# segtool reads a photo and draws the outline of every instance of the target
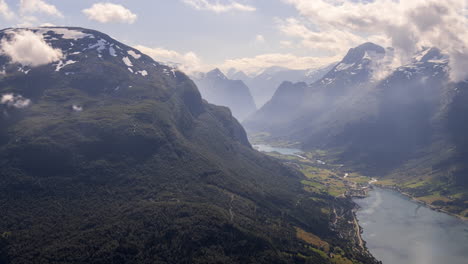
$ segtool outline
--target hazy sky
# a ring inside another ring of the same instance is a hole
[[[260,68],[277,65],[293,68],[311,68],[332,62],[343,56],[349,48],[370,40],[382,45],[399,48],[402,57],[413,52],[423,45],[440,47],[460,58],[457,65],[468,66],[466,54],[468,40],[466,0],[259,0],[111,0],[107,1],[89,0],[0,0],[0,14],[2,27],[50,25],[80,26],[102,31],[129,45],[135,46],[160,61],[170,61],[184,64],[187,71],[212,68],[218,66],[224,69],[234,67],[248,71],[254,71]]]

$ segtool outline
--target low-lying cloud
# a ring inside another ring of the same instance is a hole
[[[9,93],[1,96],[0,100],[0,104],[2,104],[6,105],[10,107],[19,108],[19,109],[28,107],[31,103],[31,100],[23,97],[24,96],[19,95],[15,95],[11,93]]]
[[[286,68],[295,69],[309,69],[322,67],[328,65],[341,59],[338,57],[302,57],[291,54],[273,53],[271,54],[264,54],[253,57],[248,57],[235,59],[231,59],[227,60],[220,66],[223,70],[227,70],[232,68],[243,71],[248,74],[254,74],[266,68],[279,65]]]
[[[137,20],[137,15],[125,7],[121,5],[109,3],[96,3],[89,8],[82,11],[88,18],[88,19],[96,21],[102,23],[112,23],[112,22],[133,24]]]
[[[46,42],[41,34],[35,34],[34,32],[27,30],[23,30],[19,31],[13,31],[8,34],[8,37],[4,37],[1,41],[0,54],[10,57],[12,63],[18,63],[27,66],[34,67],[58,61],[63,57],[62,51],[59,49],[55,49]]]
[[[176,51],[157,47],[153,48],[147,47],[142,45],[138,45],[134,47],[143,53],[151,57],[156,61],[161,63],[170,65],[175,66],[180,70],[188,74],[190,74],[198,71],[202,71],[207,69],[205,65],[203,65],[201,60],[195,52],[180,53]]]

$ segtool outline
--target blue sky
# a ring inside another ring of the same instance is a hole
[[[275,65],[293,68],[314,68],[339,60],[349,49],[366,41],[401,49],[401,56],[412,52],[422,45],[436,45],[448,50],[455,49],[452,43],[461,43],[457,49],[465,54],[468,40],[466,29],[466,0],[274,0],[68,0],[0,0],[0,22],[2,27],[37,26],[45,23],[60,26],[78,26],[95,29],[104,32],[121,41],[138,48],[160,61],[171,61],[186,65],[185,70],[206,70],[215,66],[224,69],[232,67],[249,72],[254,72],[266,67]],[[101,9],[93,5],[106,3],[113,4]],[[444,40],[450,35],[459,35],[458,39]],[[446,36],[438,31],[447,31]],[[436,30],[427,30],[427,24],[431,28]],[[93,9],[87,13],[82,10]]]

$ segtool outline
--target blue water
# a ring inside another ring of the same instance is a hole
[[[361,208],[357,213],[358,220],[363,229],[363,239],[367,242],[367,246],[372,254],[384,264],[468,264],[468,223],[446,214],[432,210],[398,193],[393,191],[376,188],[375,190],[370,192],[370,196],[364,199],[354,199]]]
[[[284,155],[297,155],[302,153],[304,152],[299,149],[291,148],[286,148],[274,147],[267,145],[260,144],[258,145],[253,145],[253,147],[259,151],[264,152],[277,152]]]

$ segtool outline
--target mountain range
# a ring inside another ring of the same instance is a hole
[[[8,29],[1,30],[0,84],[0,263],[318,263],[378,263],[362,245],[354,230],[353,205],[349,200],[306,192],[301,183],[304,175],[253,149],[243,128],[232,115],[228,108],[210,104],[203,100],[194,82],[180,71],[157,62],[139,51],[96,31],[82,28],[49,27],[45,28]],[[29,47],[30,40],[35,40],[44,51],[53,52],[52,57],[43,52],[25,58],[11,51]],[[330,215],[334,211],[342,212],[341,217]]]
[[[468,215],[468,211],[465,204],[468,197],[466,189],[468,185],[467,168],[468,161],[466,136],[467,97],[468,82],[451,82],[450,77],[449,57],[437,48],[423,48],[407,63],[398,67],[391,67],[395,50],[370,43],[366,43],[350,50],[341,62],[336,65],[321,79],[312,83],[298,83],[284,82],[276,92],[273,98],[243,123],[249,133],[268,133],[270,141],[283,141],[296,142],[305,150],[324,150],[337,162],[358,170],[367,175],[387,179],[387,183],[406,183],[400,186],[403,190],[432,204],[459,215]]]
[[[302,70],[297,70],[276,66],[269,67],[257,74],[250,76],[241,71],[237,71],[233,69],[229,70],[227,76],[232,79],[241,80],[249,87],[256,104],[259,108],[271,99],[276,90],[282,82],[286,81],[295,82],[302,82],[311,83],[323,77],[335,64],[332,64],[327,66]]]
[[[242,80],[230,80],[217,68],[205,74],[203,73],[196,75],[193,79],[200,91],[202,97],[211,103],[227,107],[231,110],[233,114],[238,120],[242,121],[251,114],[256,111],[256,107],[249,89]]]

